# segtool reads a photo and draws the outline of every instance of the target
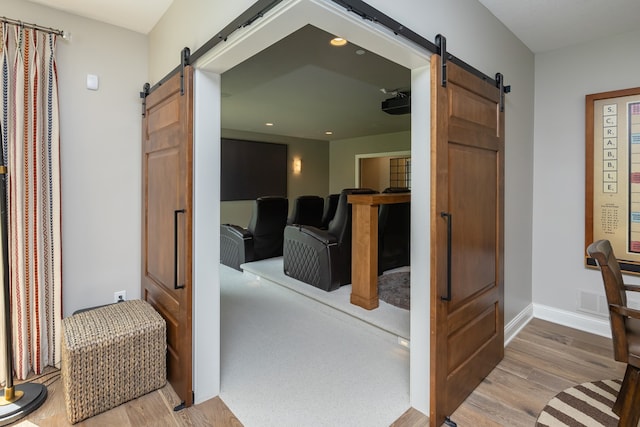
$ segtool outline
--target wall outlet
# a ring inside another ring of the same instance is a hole
[[[114,292],[114,303],[121,302],[126,300],[126,291],[124,290],[120,290],[122,291]]]

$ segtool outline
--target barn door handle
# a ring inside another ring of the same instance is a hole
[[[447,212],[441,212],[440,216],[447,221],[447,292],[446,296],[441,296],[441,300],[446,301],[451,301],[451,289],[452,285],[451,278],[452,263],[451,265],[452,241],[452,215]]]
[[[181,213],[185,213],[185,209],[174,210],[174,289],[181,289],[185,287],[184,283],[183,285],[178,285],[179,259],[178,248],[178,215]]]

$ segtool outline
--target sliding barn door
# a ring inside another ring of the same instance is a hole
[[[146,108],[142,131],[143,147],[142,159],[143,183],[142,246],[142,297],[156,308],[166,321],[167,329],[167,375],[172,387],[187,407],[193,403],[192,390],[192,209],[193,143],[192,139],[193,119],[193,71],[191,66],[185,68],[182,85],[180,74],[176,74],[146,97]]]
[[[445,88],[441,84],[441,57],[434,54],[431,58],[432,110],[432,127],[431,298],[431,351],[430,426],[440,426],[504,356],[503,300],[504,272],[503,264],[504,156],[504,113],[499,110],[500,90],[451,63],[447,63],[447,80]]]

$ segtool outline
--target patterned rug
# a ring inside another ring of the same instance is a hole
[[[378,295],[381,300],[397,307],[409,310],[410,308],[410,272],[403,271],[384,274],[378,277]]]
[[[584,383],[567,389],[557,395],[547,404],[538,417],[536,427],[546,427],[565,426],[574,427],[617,426],[619,417],[611,411],[621,385],[621,380],[604,380]]]

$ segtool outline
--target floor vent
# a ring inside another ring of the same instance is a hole
[[[579,291],[578,306],[578,310],[592,314],[600,316],[608,317],[608,307],[606,299],[604,295],[589,291],[581,290]]]

